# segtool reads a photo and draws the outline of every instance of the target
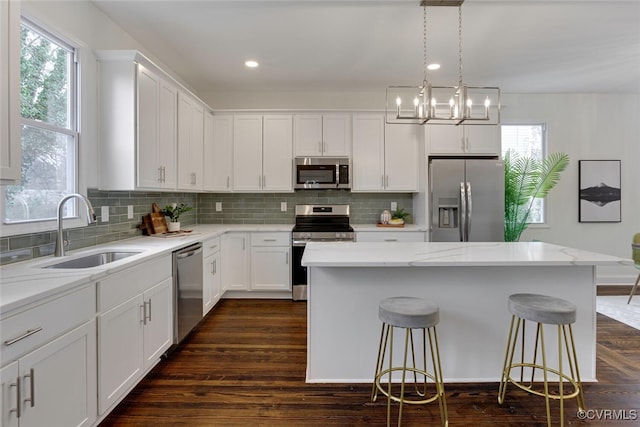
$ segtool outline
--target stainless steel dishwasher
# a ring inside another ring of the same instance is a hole
[[[174,306],[174,344],[180,343],[199,322],[203,317],[203,274],[202,243],[197,243],[178,250],[173,253]]]

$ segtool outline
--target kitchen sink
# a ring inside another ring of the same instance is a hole
[[[82,257],[64,261],[43,267],[43,268],[74,269],[90,268],[102,265],[123,259],[140,253],[141,252],[127,251],[112,251],[108,252],[104,252],[87,255]]]

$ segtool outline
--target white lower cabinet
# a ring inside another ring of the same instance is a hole
[[[249,233],[228,233],[223,235],[221,239],[222,253],[221,262],[222,260],[222,292],[229,290],[234,291],[239,290],[244,291],[249,290],[249,267],[250,263],[249,240]]]
[[[289,233],[252,233],[251,238],[252,243],[251,254],[251,272],[252,270],[251,290],[260,291],[291,291],[291,253]]]
[[[221,265],[220,238],[218,237],[203,242],[203,315],[206,315],[215,305],[219,300],[221,296]]]
[[[121,399],[138,381],[147,372],[160,360],[160,356],[169,348],[173,341],[173,286],[171,274],[171,257],[167,256],[148,261],[110,276],[98,284],[99,305],[98,326],[98,411],[102,414]]]
[[[94,424],[97,415],[96,404],[96,374],[95,285],[62,297],[9,319],[2,321],[3,345],[3,363],[9,361],[16,350],[10,346],[15,345],[21,355],[0,370],[2,400],[0,406],[2,426],[89,426]],[[57,333],[59,325],[68,330],[49,341],[41,342],[50,333]],[[15,327],[20,324],[28,330],[14,336]],[[71,320],[74,324],[69,331],[66,320]],[[48,323],[40,323],[48,319]],[[39,326],[34,328],[36,322]]]

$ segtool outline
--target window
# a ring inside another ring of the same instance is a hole
[[[520,156],[534,158],[538,160],[542,160],[546,153],[546,128],[544,124],[515,124],[511,125],[501,125],[501,133],[502,155],[504,156],[508,150],[512,150]],[[533,224],[541,224],[545,223],[545,212],[544,199],[536,199],[533,204],[529,218],[528,223]]]
[[[77,192],[77,153],[78,147],[77,92],[75,48],[23,18],[20,31],[21,41],[20,51],[21,139],[22,148],[21,181],[18,185],[7,186],[3,191],[4,202],[3,225],[32,223],[51,220],[57,218],[57,204],[65,194]],[[77,216],[77,205],[69,203],[65,205],[65,217]]]

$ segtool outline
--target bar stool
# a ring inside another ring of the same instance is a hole
[[[379,392],[387,397],[387,426],[390,426],[391,410],[391,400],[399,402],[398,425],[401,426],[403,404],[425,404],[438,400],[442,426],[447,427],[448,419],[440,361],[437,337],[436,326],[439,322],[439,309],[437,305],[427,300],[411,297],[390,297],[382,300],[379,305],[379,318],[382,322],[380,341],[372,390],[371,399],[375,403]],[[403,366],[393,366],[393,345],[394,331],[395,327],[405,329],[404,357]],[[416,356],[414,348],[413,329],[422,330],[423,352],[422,350],[423,366],[422,370],[416,367]],[[412,372],[415,392],[416,396],[405,397],[405,383],[407,371]],[[392,374],[398,371],[402,371],[399,396],[392,393]],[[430,349],[433,374],[427,372],[427,334]],[[407,367],[408,347],[411,343],[412,367]],[[384,362],[388,346],[389,362],[387,369],[383,369]],[[386,375],[387,379],[386,389],[382,384],[382,380]],[[434,388],[432,394],[428,393],[428,383]],[[417,382],[420,377],[421,383]]]
[[[547,424],[551,427],[550,404],[550,399],[560,400],[560,425],[564,426],[564,399],[576,398],[578,409],[584,411],[585,405],[572,330],[572,325],[576,319],[576,306],[568,301],[550,296],[523,293],[510,295],[508,302],[508,308],[512,315],[511,323],[498,396],[498,403],[503,404],[507,386],[510,382],[519,388],[535,395],[545,397],[546,405]],[[547,363],[543,328],[543,324],[552,325],[557,325],[558,349],[558,364],[557,369],[550,368]],[[525,321],[537,322],[537,327],[532,362],[525,362]],[[522,323],[521,351],[521,358],[520,363],[513,363],[519,330]],[[543,376],[543,391],[534,389],[534,377],[536,370],[542,370]],[[554,393],[549,390],[549,373],[554,374],[558,380],[558,392]],[[570,376],[563,371],[563,340],[570,372]],[[531,368],[531,379],[525,385],[524,376],[524,368]],[[520,378],[515,380],[510,371],[516,368],[520,368]],[[542,365],[536,364],[539,342],[541,347]],[[570,384],[573,390],[565,392],[565,380]]]

